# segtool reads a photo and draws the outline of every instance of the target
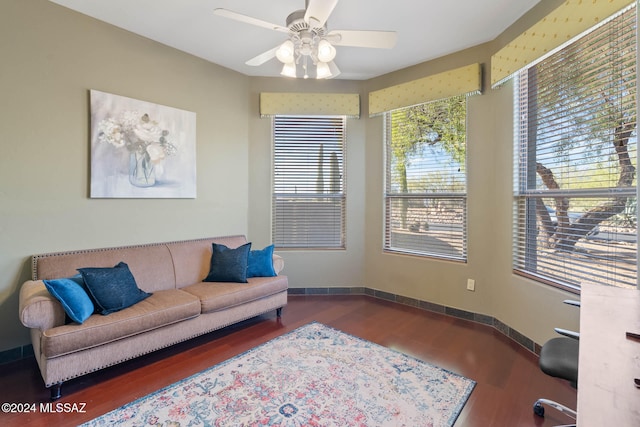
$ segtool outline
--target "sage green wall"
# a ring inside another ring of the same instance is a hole
[[[467,202],[468,262],[462,263],[383,253],[381,246],[383,238],[383,212],[381,208],[381,199],[383,192],[383,176],[380,172],[383,162],[383,124],[381,116],[367,120],[366,176],[372,178],[367,180],[366,194],[365,283],[369,287],[494,317],[540,344],[554,335],[553,328],[558,326],[576,330],[579,326],[579,311],[563,304],[561,300],[575,296],[512,274],[511,260],[513,173],[513,88],[510,82],[497,89],[490,88],[490,56],[561,2],[553,0],[539,5],[523,17],[493,42],[474,47],[365,82],[366,92],[382,88],[478,62],[484,65],[483,95],[468,97],[467,148],[468,198]],[[465,289],[468,277],[476,280],[474,293]]]
[[[44,0],[1,0],[0,12],[0,251],[0,351],[28,344],[28,331],[18,322],[18,289],[22,282],[30,277],[28,257],[34,253],[110,246],[231,234],[246,234],[248,229],[248,139],[247,118],[250,112],[248,98],[249,79],[245,76],[119,29]],[[89,88],[196,112],[197,118],[197,199],[89,199]]]
[[[366,153],[367,181],[366,203],[365,282],[368,287],[464,310],[493,316],[538,343],[542,343],[554,334],[553,328],[558,325],[571,329],[578,329],[578,311],[562,304],[562,300],[571,295],[514,275],[511,269],[513,141],[512,88],[510,84],[495,90],[489,89],[486,82],[483,94],[468,98],[467,128],[467,153],[468,193],[467,206],[468,262],[464,263],[385,253],[381,249],[383,238],[383,211],[380,204],[383,191],[383,174],[373,172],[383,167],[383,148],[381,142],[383,135],[382,117],[371,118],[367,124],[367,138],[369,142]],[[483,45],[403,71],[406,76],[405,81],[476,62],[488,64],[491,51],[490,45]],[[397,80],[401,74],[394,74],[367,82],[368,90],[375,90]],[[466,290],[467,278],[475,279],[475,292]]]
[[[484,64],[487,81],[490,56],[509,35],[523,30],[552,0],[538,7],[493,42],[368,81],[308,81],[273,78],[250,78],[71,11],[44,0],[3,0],[0,4],[0,118],[0,318],[0,351],[28,344],[28,334],[17,317],[19,285],[29,277],[29,255],[36,253],[240,233],[247,235],[258,248],[270,243],[271,151],[271,120],[259,118],[258,95],[264,91],[347,92],[361,94],[362,117],[347,122],[347,249],[343,251],[283,251],[286,260],[285,271],[292,287],[364,286],[493,316],[539,343],[551,336],[553,326],[577,327],[577,314],[560,303],[566,294],[511,274],[512,88],[508,85],[492,91],[485,82],[484,94],[469,99],[468,190],[469,262],[465,264],[382,253],[383,173],[382,118],[368,118],[367,92],[475,62]],[[197,112],[197,199],[89,199],[88,89],[95,89]],[[466,278],[476,278],[477,292],[465,291]]]

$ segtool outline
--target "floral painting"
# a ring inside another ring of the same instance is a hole
[[[91,198],[196,198],[195,113],[170,107],[98,91],[90,90],[91,114]]]

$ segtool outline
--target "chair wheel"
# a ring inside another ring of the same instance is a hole
[[[536,402],[533,407],[533,411],[535,415],[542,417],[544,417],[544,412],[545,412],[544,408],[541,403],[537,402]]]

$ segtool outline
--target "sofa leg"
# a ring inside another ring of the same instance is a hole
[[[276,312],[277,318],[281,318],[282,312],[282,307],[278,308],[277,307]]]
[[[62,383],[58,383],[51,386],[51,397],[50,397],[52,401],[58,400],[61,396],[61,389]]]

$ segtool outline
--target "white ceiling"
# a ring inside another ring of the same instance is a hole
[[[335,62],[342,72],[338,79],[363,80],[378,76],[492,40],[536,4],[540,0],[340,0],[327,21],[327,30],[378,30],[397,31],[398,44],[390,50],[338,46]],[[283,33],[235,21],[213,14],[214,8],[223,8],[286,27],[285,18],[293,11],[305,8],[305,0],[49,0],[53,2],[204,59],[250,76],[279,77],[282,66],[275,58],[258,67],[245,66],[245,61],[282,43],[287,37]]]

